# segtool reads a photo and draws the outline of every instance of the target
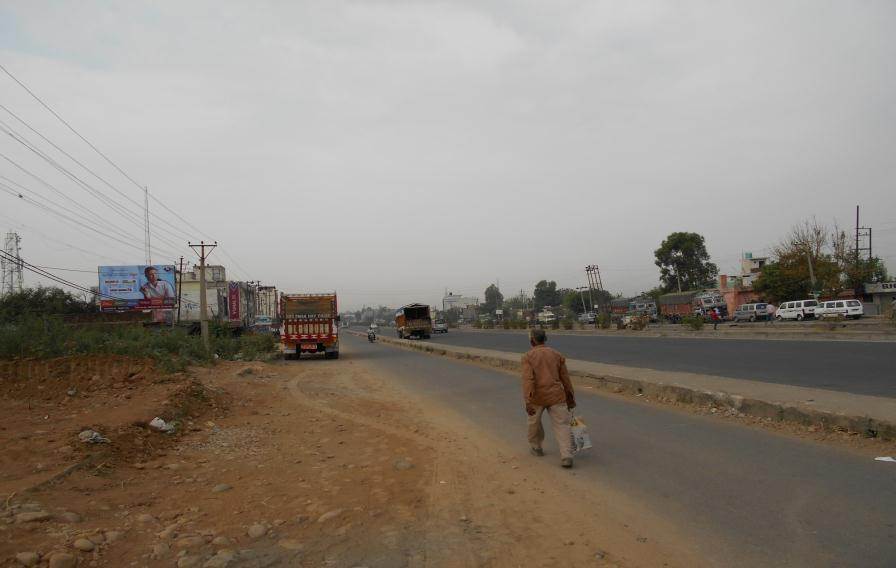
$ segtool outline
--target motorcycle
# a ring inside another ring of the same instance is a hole
[[[376,332],[372,331],[368,331],[367,335],[368,341],[372,343],[376,341]]]

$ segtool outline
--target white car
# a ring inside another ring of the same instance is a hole
[[[804,319],[815,317],[815,313],[818,302],[815,300],[801,300],[799,301],[794,301],[781,303],[777,309],[776,316],[778,320],[793,319],[801,321]]]
[[[858,319],[864,315],[864,309],[861,302],[857,300],[837,300],[819,303],[815,310],[815,317],[821,319],[841,316],[844,317]]]

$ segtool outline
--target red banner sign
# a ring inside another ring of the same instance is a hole
[[[229,320],[236,321],[240,320],[241,305],[240,300],[240,290],[238,282],[229,282],[228,291]]]

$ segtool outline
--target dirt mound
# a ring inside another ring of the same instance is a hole
[[[117,356],[59,358],[45,361],[21,360],[0,362],[0,412],[5,418],[0,430],[0,447],[4,448],[4,466],[0,472],[0,494],[24,491],[58,478],[61,473],[86,463],[99,475],[123,463],[146,461],[176,444],[179,439],[205,422],[223,415],[230,401],[222,391],[205,386],[194,378],[182,373],[160,375],[156,373],[151,361]],[[175,426],[173,432],[164,433],[148,426],[156,416]],[[90,439],[90,431],[96,432],[96,438],[87,441],[80,439],[83,432]]]
[[[9,361],[0,361],[0,398],[50,401],[75,396],[79,393],[91,393],[110,388],[123,388],[142,380],[153,380],[158,377],[152,360],[113,355],[93,356],[81,356],[63,357],[45,360],[31,359],[20,359]]]

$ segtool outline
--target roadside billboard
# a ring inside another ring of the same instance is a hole
[[[172,309],[176,304],[176,270],[174,265],[133,265],[129,266],[98,266],[100,302],[100,308],[104,311],[117,311],[139,309]]]

